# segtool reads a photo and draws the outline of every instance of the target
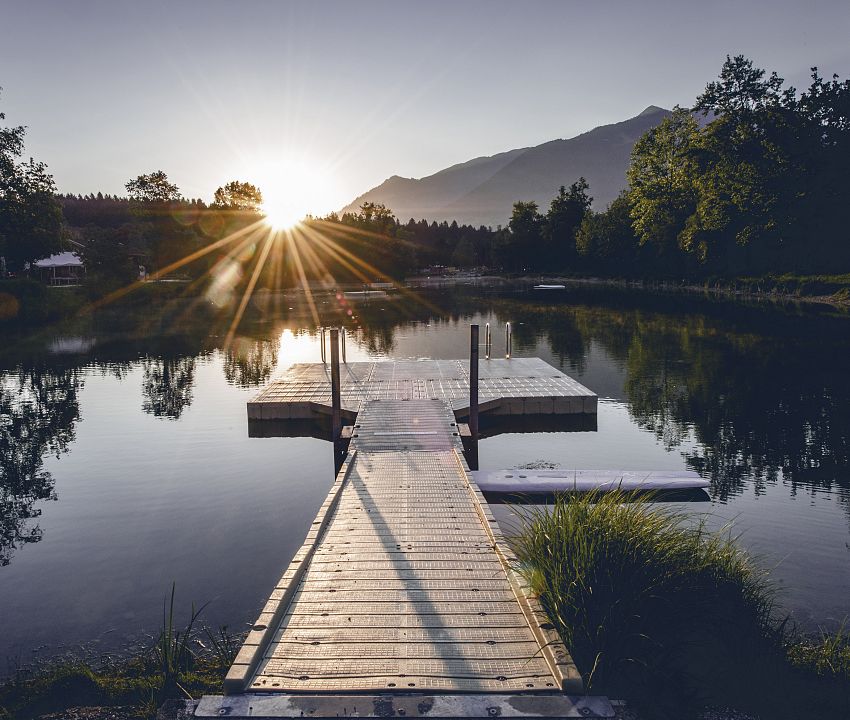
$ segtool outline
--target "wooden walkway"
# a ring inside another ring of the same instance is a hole
[[[361,404],[348,456],[300,551],[296,554],[247,639],[225,681],[226,693],[342,693],[354,692],[523,693],[582,692],[581,679],[567,651],[512,566],[513,558],[464,460],[453,407],[444,399],[367,399]]]

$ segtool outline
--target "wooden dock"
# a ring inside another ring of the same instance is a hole
[[[204,698],[196,716],[234,715],[234,695],[246,694],[255,699],[245,707],[259,717],[259,707],[280,705],[267,697],[344,696],[363,694],[418,694],[504,698],[522,695],[581,694],[582,680],[567,650],[516,569],[514,559],[464,459],[457,419],[468,409],[468,381],[461,361],[354,363],[342,367],[343,408],[356,417],[348,453],[304,543],[288,567],[247,638],[225,680],[226,698]],[[596,412],[596,397],[589,390],[537,359],[482,361],[481,399],[490,411],[569,413]],[[248,404],[250,417],[274,420],[303,418],[330,403],[329,368],[299,364]],[[608,717],[606,713],[577,702],[556,709],[560,717]],[[519,715],[540,715],[528,708]]]
[[[468,360],[409,360],[347,363],[340,365],[342,413],[347,420],[353,421],[363,403],[370,400],[399,400],[432,399],[444,401],[460,420],[469,414],[469,371]],[[596,415],[597,396],[578,382],[538,358],[482,359],[479,368],[479,409],[481,413],[496,415]],[[331,410],[331,366],[322,363],[294,364],[283,377],[271,383],[248,404],[248,420],[306,420],[328,415]]]

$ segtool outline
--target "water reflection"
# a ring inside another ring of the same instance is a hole
[[[278,343],[271,340],[261,339],[252,340],[248,338],[240,337],[225,351],[224,366],[224,373],[228,382],[239,387],[254,387],[267,383],[278,360]]]
[[[850,348],[850,320],[800,309],[788,311],[723,303],[707,303],[668,297],[665,307],[657,307],[658,297],[637,308],[609,301],[609,306],[557,303],[544,306],[521,303],[516,306],[514,339],[526,353],[542,342],[566,371],[581,375],[586,372],[590,347],[602,348],[611,374],[621,373],[621,391],[614,396],[627,402],[630,414],[640,426],[652,431],[667,450],[682,449],[688,465],[711,480],[713,497],[725,502],[750,486],[757,495],[768,485],[784,481],[792,495],[802,488],[813,494],[821,490],[833,491],[846,506],[850,506],[850,377],[846,371]]]
[[[65,452],[75,438],[74,427],[80,417],[78,392],[83,384],[75,370],[51,371],[33,367],[15,372],[5,373],[0,380],[0,511],[0,566],[9,565],[16,549],[26,544],[38,542],[44,534],[37,521],[43,511],[37,506],[43,501],[56,499],[54,477],[42,468],[46,454],[58,455]]]
[[[419,302],[396,298],[341,305],[330,295],[318,299],[321,323],[347,325],[350,356],[455,357],[466,352],[465,326],[471,318],[493,324],[495,356],[500,352],[499,333],[505,321],[513,322],[514,355],[539,355],[604,395],[625,402],[635,423],[653,433],[664,448],[683,454],[686,463],[712,481],[712,498],[728,502],[749,488],[756,494],[783,483],[790,493],[827,491],[835,495],[850,519],[850,375],[845,371],[850,350],[850,318],[797,309],[755,307],[683,297],[581,289],[542,299],[527,292],[475,287],[422,290]],[[120,378],[139,372],[145,413],[177,422],[196,399],[199,359],[218,353],[226,382],[242,389],[261,386],[292,359],[318,361],[301,355],[315,345],[316,325],[309,310],[294,302],[277,317],[253,316],[233,345],[223,348],[225,332],[191,321],[191,313],[173,313],[166,318],[122,316],[119,330],[110,322],[67,329],[69,341],[50,335],[4,346],[0,355],[0,564],[8,564],[16,548],[41,539],[39,503],[56,498],[54,480],[42,467],[47,454],[62,455],[74,440],[74,428],[80,417],[78,394],[85,373],[94,371]],[[619,455],[612,437],[612,462],[627,468],[630,458]]]
[[[147,358],[143,360],[144,378],[142,387],[143,399],[142,409],[146,412],[158,417],[162,417],[177,420],[192,401],[195,370],[195,357],[170,357],[168,358]]]

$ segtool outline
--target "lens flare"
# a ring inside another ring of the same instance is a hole
[[[268,226],[274,230],[287,230],[292,228],[298,224],[304,219],[306,212],[302,209],[300,210],[294,206],[283,202],[264,202],[261,208],[264,216],[264,221]]]

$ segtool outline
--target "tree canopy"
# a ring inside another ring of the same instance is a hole
[[[129,181],[125,185],[129,198],[133,201],[143,203],[164,203],[178,201],[181,197],[178,186],[170,182],[164,171],[159,170],[147,174],[143,174]]]
[[[63,234],[63,220],[61,210],[55,197],[55,184],[44,163],[31,159],[27,162],[19,161],[24,149],[25,126],[7,127],[0,125],[0,256],[4,256],[7,268],[11,271],[22,271],[27,264],[59,251]],[[0,121],[5,120],[5,114],[0,111]]]
[[[263,197],[260,189],[251,183],[234,180],[217,189],[214,194],[214,201],[212,207],[221,209],[243,211],[258,212],[263,202]]]

